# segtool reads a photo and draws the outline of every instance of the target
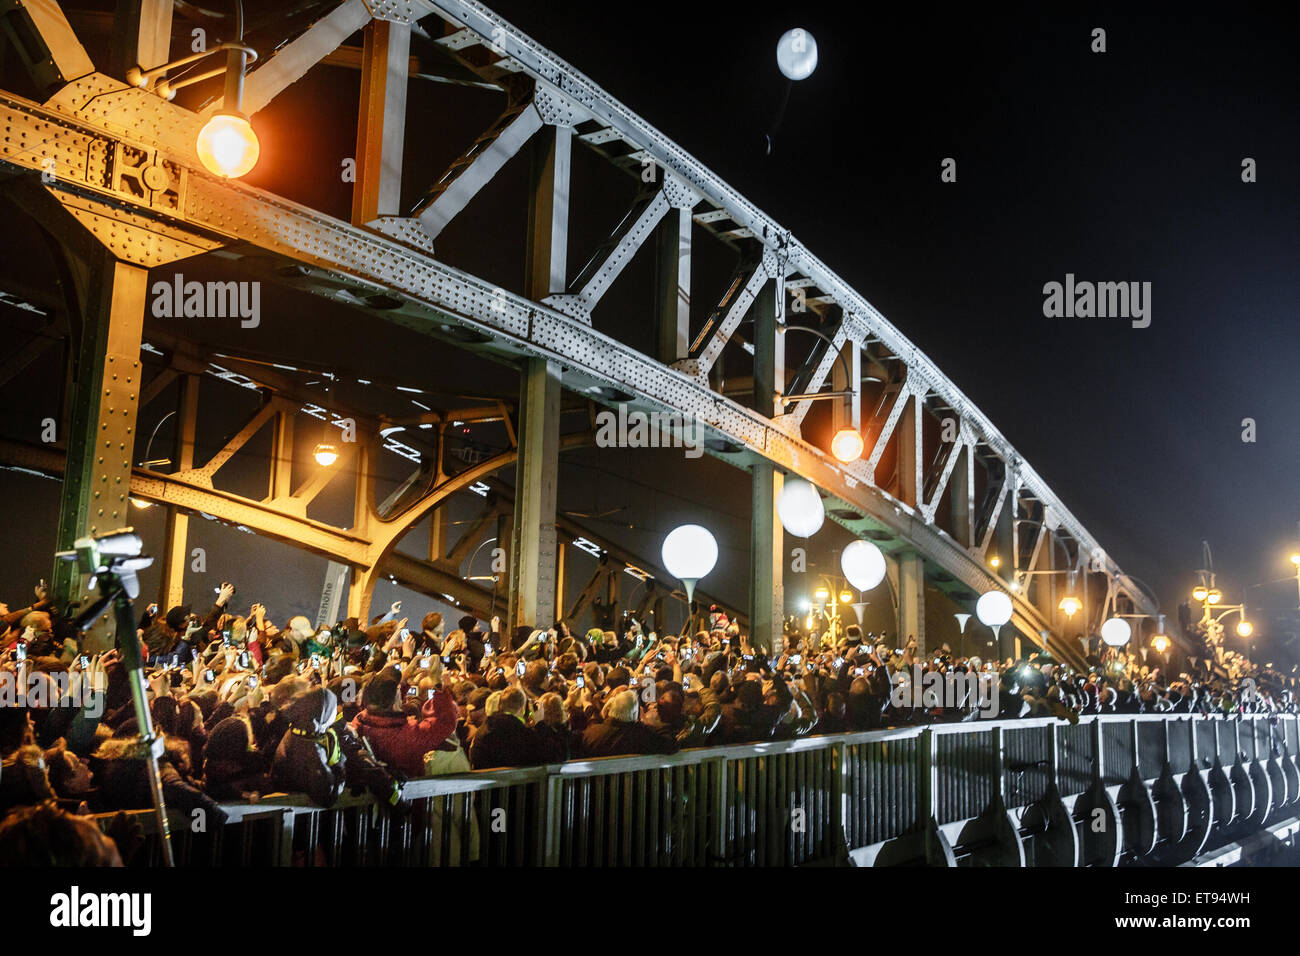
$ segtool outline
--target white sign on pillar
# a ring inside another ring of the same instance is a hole
[[[347,587],[349,568],[348,564],[330,561],[327,568],[315,625],[318,628],[331,625],[337,622],[341,596]]]

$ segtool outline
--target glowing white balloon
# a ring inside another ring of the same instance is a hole
[[[779,39],[777,50],[777,60],[780,71],[790,80],[797,81],[805,79],[813,73],[817,65],[818,57],[816,42],[812,35],[802,28],[796,28],[788,31]]]
[[[841,557],[841,566],[846,579],[859,591],[868,591],[879,585],[886,575],[885,559],[881,551],[874,543],[864,540],[854,540],[843,550]]]
[[[987,592],[979,597],[976,606],[976,615],[983,624],[991,628],[999,628],[1010,621],[1013,611],[1012,601],[1008,595],[1001,591],[994,590]]]
[[[790,477],[786,479],[777,503],[778,515],[785,530],[793,536],[805,538],[810,537],[820,529],[824,521],[825,513],[823,502],[814,486],[810,483],[802,479]]]
[[[1131,627],[1125,619],[1112,617],[1108,619],[1102,624],[1101,631],[1102,640],[1109,646],[1116,647],[1125,646],[1131,639]]]
[[[710,573],[716,563],[718,552],[716,540],[708,530],[698,525],[688,524],[676,528],[665,538],[662,548],[662,556],[665,568],[680,580],[694,582]]]

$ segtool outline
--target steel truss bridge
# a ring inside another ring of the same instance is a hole
[[[1081,652],[1065,629],[1090,631],[1109,613],[1154,614],[1156,603],[1107,553],[981,411],[885,317],[793,236],[617,99],[481,4],[462,0],[342,0],[308,23],[286,17],[291,35],[247,72],[242,110],[253,116],[312,70],[344,64],[361,70],[357,171],[350,222],[205,171],[195,152],[196,134],[220,101],[194,111],[124,81],[129,68],[167,63],[174,29],[172,0],[126,2],[112,22],[112,62],[94,64],[58,2],[7,0],[2,19],[9,42],[45,100],[0,91],[4,192],[56,238],[70,296],[51,308],[68,328],[73,368],[62,466],[45,450],[8,445],[5,461],[65,475],[58,544],[125,525],[131,495],[169,506],[165,597],[178,601],[189,517],[200,512],[350,565],[349,613],[366,615],[376,579],[389,575],[482,612],[492,597],[459,576],[460,562],[477,537],[448,546],[438,515],[443,502],[503,468],[516,467],[513,502],[484,512],[509,542],[510,623],[551,620],[562,588],[565,544],[597,538],[555,515],[559,453],[590,438],[559,430],[563,407],[626,404],[633,409],[690,415],[705,426],[709,453],[750,474],[753,507],[748,622],[759,644],[779,639],[788,548],[774,508],[785,475],[799,475],[821,488],[831,518],[887,552],[898,597],[899,632],[923,636],[926,583],[968,609],[975,595],[995,587],[1012,592],[1015,631],[1075,663]],[[261,500],[217,491],[211,478],[262,426],[274,427],[276,447],[291,447],[294,416],[344,417],[300,382],[246,356],[199,356],[182,341],[158,343],[144,333],[149,271],[205,252],[329,300],[519,369],[519,399],[434,408],[419,421],[354,413],[360,432],[354,518],[347,528],[310,520],[305,509],[329,477],[317,474],[298,482],[278,455]],[[440,235],[517,154],[531,162],[526,281],[512,290],[439,258]],[[416,77],[500,92],[502,113],[428,188],[414,209],[399,209],[401,178],[417,157],[403,155],[408,86]],[[568,264],[570,204],[585,200],[574,172],[574,149],[586,149],[637,177],[654,172],[629,208],[608,210],[616,226],[578,270]],[[200,464],[192,455],[198,379],[211,373],[261,391],[263,404],[220,453]],[[601,300],[643,246],[655,249],[655,287],[642,293],[656,348],[644,352],[597,328]],[[138,411],[178,380],[181,442],[173,473],[139,467],[134,457]],[[379,504],[365,463],[418,424],[430,429],[438,445],[395,498]],[[698,329],[691,324],[692,243],[723,243],[736,265],[725,292]],[[818,413],[809,397],[828,385],[851,398],[831,412],[834,424],[859,426],[867,446],[862,459],[843,465],[803,434]],[[454,470],[443,465],[447,422],[491,419],[508,427],[510,450]],[[1070,623],[1057,609],[1068,571],[1090,594],[1083,622]],[[431,514],[428,561],[400,553],[395,545],[414,523]],[[602,553],[658,582],[658,601],[675,585],[651,562],[606,546]],[[141,343],[164,356],[163,368],[145,382]],[[77,584],[60,568],[55,591],[69,596]],[[11,375],[33,356],[26,352],[6,360]],[[795,327],[814,328],[821,336],[786,336]]]

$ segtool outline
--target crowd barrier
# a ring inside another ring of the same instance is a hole
[[[223,804],[229,818],[221,827],[171,812],[172,839],[178,865],[387,866],[761,866],[820,865],[1057,866],[1175,865],[1290,818],[1300,805],[1297,717],[1114,716],[1082,717],[1077,724],[1051,719],[984,721],[810,737],[789,741],[689,750],[670,756],[611,758],[411,780],[405,787],[406,807],[397,813],[350,794],[329,810],[312,806],[300,795],[273,794],[253,803]],[[139,811],[147,840],[132,865],[156,865],[161,861],[151,813]]]

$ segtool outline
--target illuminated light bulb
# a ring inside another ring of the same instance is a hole
[[[851,604],[853,595],[850,591],[846,590],[840,592],[839,599],[840,603],[845,604]]]
[[[1239,622],[1236,628],[1238,635],[1244,638],[1250,636],[1253,632],[1253,625],[1248,621],[1244,620]]]
[[[1151,641],[1151,647],[1158,653],[1164,653],[1169,647],[1171,643],[1170,639],[1166,636],[1162,634],[1158,634],[1153,637]]]
[[[139,509],[145,510],[151,507],[153,503],[140,498],[132,497],[129,500],[132,505]]]
[[[1082,605],[1080,600],[1074,596],[1066,596],[1060,602],[1058,606],[1060,610],[1064,612],[1067,617],[1071,617],[1081,609]]]
[[[1000,568],[1001,561],[999,555],[993,555],[988,562],[990,566],[995,569]]]
[[[1196,586],[1192,592],[1192,596],[1195,601],[1204,602],[1207,597],[1209,592],[1207,588],[1203,586]]]
[[[318,464],[324,467],[328,467],[334,465],[340,456],[334,444],[323,442],[317,445],[314,451],[314,457]]]
[[[195,143],[198,156],[204,167],[216,175],[225,178],[238,178],[246,174],[255,166],[260,154],[260,145],[248,119],[240,113],[223,111],[215,114],[201,130]]]
[[[831,452],[836,459],[845,464],[858,460],[862,455],[864,448],[864,440],[856,428],[846,427],[836,432],[831,442]]]
[[[1214,605],[1221,603],[1222,599],[1222,592],[1217,589],[1211,589],[1208,593],[1206,598],[1209,604]]]
[[[816,600],[820,603],[826,603],[829,599],[830,593],[828,588],[820,585],[814,593]]]

